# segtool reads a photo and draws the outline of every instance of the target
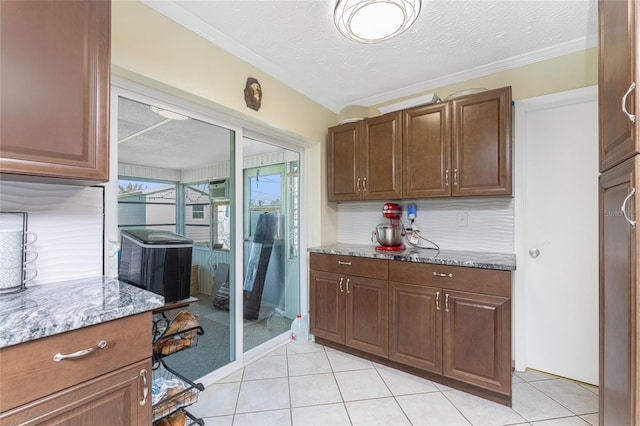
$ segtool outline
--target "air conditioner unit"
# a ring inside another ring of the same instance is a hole
[[[213,201],[213,199],[229,199],[229,183],[227,179],[221,179],[223,180],[210,181],[209,186],[210,197]]]

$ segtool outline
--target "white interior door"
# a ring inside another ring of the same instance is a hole
[[[518,265],[516,280],[516,352],[524,355],[517,358],[516,369],[531,368],[593,384],[598,384],[598,162],[598,122],[597,93],[594,87],[516,102],[516,145],[521,144],[516,154],[516,167],[522,167],[517,185],[516,202]],[[524,332],[524,342],[517,332]]]

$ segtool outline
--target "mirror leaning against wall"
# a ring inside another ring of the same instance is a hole
[[[189,305],[189,311],[196,314],[205,333],[198,338],[197,345],[166,358],[166,363],[192,380],[197,380],[241,358],[236,343],[242,340],[242,352],[259,350],[262,345],[289,332],[292,321],[300,310],[299,183],[300,153],[254,139],[237,138],[234,131],[223,126],[161,109],[146,103],[120,96],[118,100],[117,146],[118,158],[118,240],[122,231],[141,230],[169,231],[193,241],[188,296],[198,300]],[[234,172],[236,144],[242,144],[242,174]],[[242,252],[236,247],[235,222],[242,222]],[[243,277],[235,277],[235,262],[242,262]],[[242,200],[234,200],[236,185],[241,186]]]

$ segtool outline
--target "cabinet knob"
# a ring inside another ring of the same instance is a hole
[[[533,258],[537,258],[540,254],[540,250],[536,248],[530,248],[529,251],[529,255]]]

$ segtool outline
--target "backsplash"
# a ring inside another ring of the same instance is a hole
[[[444,249],[514,253],[514,204],[512,197],[478,197],[476,198],[454,198],[411,200],[403,200],[399,203],[403,209],[403,224],[409,226],[406,210],[409,203],[415,203],[417,207],[416,223],[422,236],[434,242]],[[377,224],[389,222],[382,215],[382,207],[385,201],[355,202],[338,204],[338,241],[342,243],[371,244],[371,236]],[[466,213],[466,226],[458,226],[460,212],[464,221]]]
[[[103,267],[104,188],[100,186],[92,187],[0,181],[0,211],[19,211],[28,213],[28,231],[37,233],[37,241],[28,247],[38,251],[38,258],[28,265],[38,271],[37,277],[26,284],[27,288],[32,285],[103,275]]]

